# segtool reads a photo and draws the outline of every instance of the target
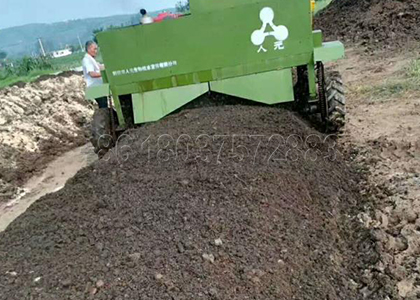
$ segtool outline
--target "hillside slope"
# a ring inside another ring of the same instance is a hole
[[[11,59],[26,55],[39,54],[39,48],[38,38],[42,39],[46,51],[48,52],[60,49],[68,45],[79,45],[78,35],[82,43],[93,38],[92,33],[94,29],[112,26],[126,26],[138,24],[140,18],[138,14],[130,14],[126,15],[119,15],[107,17],[81,19],[49,24],[29,24],[21,26],[8,28],[0,31],[0,50],[6,51]],[[174,11],[173,7],[164,10],[167,11]],[[150,14],[155,15],[163,11],[157,11]]]

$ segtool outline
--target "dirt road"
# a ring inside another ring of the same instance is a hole
[[[337,65],[347,82],[349,118],[341,142],[352,156],[355,162],[368,171],[367,183],[362,192],[370,197],[370,202],[360,214],[360,219],[372,232],[382,256],[380,261],[365,274],[367,279],[374,277],[380,278],[387,277],[391,283],[383,287],[391,296],[395,294],[396,299],[418,299],[420,292],[420,261],[418,257],[420,250],[420,121],[420,73],[417,67],[419,57],[416,51],[409,51],[401,53],[381,52],[367,56],[364,52],[350,49],[347,53],[347,58]]]

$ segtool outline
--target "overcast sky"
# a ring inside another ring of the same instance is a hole
[[[108,16],[120,14],[134,13],[138,12],[141,7],[151,11],[157,10],[165,8],[174,7],[177,0],[0,0],[0,29],[32,23],[50,23],[83,18],[91,17]]]

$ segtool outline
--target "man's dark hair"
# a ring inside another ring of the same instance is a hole
[[[141,15],[143,16],[147,14],[147,11],[145,9],[141,9],[140,12]]]
[[[96,44],[95,41],[91,40],[90,40],[86,42],[85,47],[85,51],[88,52],[89,47],[94,44]]]

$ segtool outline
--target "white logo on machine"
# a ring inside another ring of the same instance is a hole
[[[274,44],[274,50],[281,50],[285,48],[283,42],[288,38],[289,34],[287,27],[282,25],[278,26],[274,25],[274,13],[273,9],[269,7],[266,7],[261,10],[260,14],[260,18],[263,24],[261,29],[254,31],[251,36],[251,40],[254,45],[259,46],[258,53],[262,52],[267,52],[267,50],[263,47],[266,37],[272,36],[277,40]],[[271,27],[272,31],[266,33],[267,26]]]

